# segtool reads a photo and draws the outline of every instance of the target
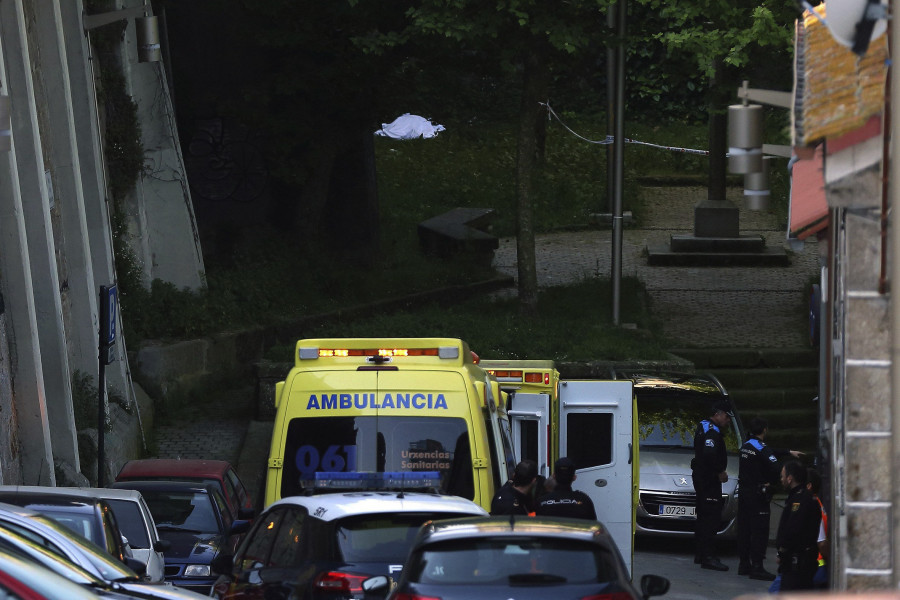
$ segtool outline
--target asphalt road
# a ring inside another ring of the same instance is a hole
[[[637,538],[634,557],[633,576],[634,582],[638,585],[643,574],[655,574],[669,578],[671,585],[669,592],[660,598],[667,600],[720,600],[729,599],[748,594],[767,594],[770,582],[753,580],[745,576],[737,576],[738,558],[735,550],[720,553],[720,560],[730,567],[728,572],[719,572],[703,569],[694,563],[694,548],[692,539],[657,539]],[[774,552],[771,548],[767,554],[766,567],[768,571],[775,571]]]

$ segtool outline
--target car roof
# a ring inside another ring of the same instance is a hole
[[[131,479],[138,478],[169,477],[178,476],[221,479],[231,465],[228,461],[196,459],[140,459],[126,462],[115,479],[126,477]]]
[[[91,499],[95,498],[104,499],[133,500],[137,501],[141,496],[139,491],[131,489],[95,488],[75,487],[26,486],[18,486],[6,485],[0,487],[0,493],[15,489],[19,493],[27,493],[32,492],[37,494],[48,495],[67,496],[73,498],[80,498]]]
[[[294,505],[305,507],[311,515],[325,521],[330,521],[350,516],[378,513],[427,512],[456,513],[462,515],[488,515],[487,511],[476,503],[460,497],[416,492],[378,491],[357,491],[351,492],[318,494],[309,496],[292,496],[283,498],[270,505],[267,510],[277,506]]]
[[[657,371],[650,369],[619,369],[614,372],[615,379],[631,379],[634,383],[635,392],[654,390],[678,389],[679,391],[709,396],[728,396],[724,387],[714,375],[707,373],[702,374],[698,373],[671,371]]]
[[[214,484],[188,481],[172,480],[130,480],[128,481],[116,482],[112,484],[112,489],[132,489],[140,491],[157,491],[161,492],[172,491],[190,491],[209,494],[214,493],[218,493],[218,489]]]
[[[37,486],[0,486],[0,499],[4,499],[8,503],[41,504],[79,506],[95,506],[104,502],[102,498],[77,492],[58,492],[52,488],[48,490],[37,489]]]
[[[442,520],[429,523],[424,526],[420,539],[428,543],[448,540],[500,536],[505,537],[552,537],[570,540],[577,540],[615,547],[607,528],[601,522],[583,519],[512,516],[496,516],[484,518],[466,518]]]

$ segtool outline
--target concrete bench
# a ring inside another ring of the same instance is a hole
[[[499,246],[499,239],[485,231],[496,213],[494,209],[457,207],[447,212],[418,223],[418,233],[420,246],[425,253],[444,257],[463,252],[467,252],[492,258],[494,252]]]

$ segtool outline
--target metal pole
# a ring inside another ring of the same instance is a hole
[[[896,185],[900,178],[900,166],[892,155],[900,138],[899,118],[892,114],[890,118],[890,128],[882,135],[889,135],[892,148],[890,156],[884,156],[882,160],[890,160],[889,177],[882,185],[889,185],[890,195],[889,250],[893,258],[889,283],[891,332],[891,374],[890,387],[891,437],[893,464],[897,465],[900,458],[900,260],[898,254],[900,247],[900,229],[896,224],[897,210],[900,205],[900,185]],[[894,590],[900,585],[900,477],[894,468],[892,479],[891,515],[893,536],[890,561],[892,568],[891,578]],[[893,53],[900,47],[900,27],[895,9],[898,1],[892,0],[891,8],[894,18],[889,19],[889,48]],[[890,84],[888,90],[888,101],[891,107],[900,97],[900,77],[893,73],[895,61],[890,68]]]
[[[98,381],[98,438],[97,461],[97,487],[104,487],[103,474],[103,466],[105,462],[105,427],[106,423],[105,398],[105,361],[102,355],[104,351],[101,343],[99,362]]]
[[[606,77],[607,124],[606,129],[607,135],[615,137],[615,124],[616,104],[615,100],[616,84],[616,49],[612,44],[608,44],[606,54]],[[601,212],[611,213],[613,201],[615,194],[615,166],[614,145],[606,144],[607,190],[606,198]],[[607,12],[607,26],[611,34],[615,31],[616,23],[616,13],[618,4],[609,4]]]
[[[615,189],[612,219],[612,264],[611,268],[612,290],[612,321],[617,327],[620,323],[620,308],[623,232],[623,183],[624,161],[624,82],[626,19],[627,7],[624,0],[617,0],[617,49],[616,60],[615,139],[614,143],[615,153]]]

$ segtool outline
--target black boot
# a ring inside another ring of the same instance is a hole
[[[738,575],[745,576],[743,575],[748,575],[752,572],[752,567],[750,563],[746,561],[740,561],[738,569]]]
[[[749,574],[750,579],[766,581],[772,581],[775,579],[776,575],[772,573],[765,570],[762,564],[756,564],[751,567]]]
[[[701,568],[724,572],[729,570],[729,567],[723,563],[716,557],[707,557],[702,560],[701,564]]]

